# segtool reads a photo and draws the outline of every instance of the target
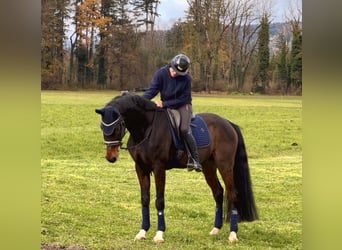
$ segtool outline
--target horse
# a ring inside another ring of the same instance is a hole
[[[155,103],[137,94],[128,94],[116,96],[101,109],[95,109],[95,112],[101,115],[101,127],[106,148],[106,158],[108,162],[113,163],[118,159],[123,138],[127,129],[130,134],[127,143],[127,148],[135,164],[135,169],[140,186],[141,196],[141,206],[142,222],[140,231],[135,235],[135,240],[144,240],[150,227],[150,176],[154,174],[156,193],[155,206],[157,210],[157,231],[153,239],[157,243],[163,243],[166,228],[164,212],[164,199],[166,171],[173,168],[186,168],[188,155],[184,151],[179,154],[174,142],[166,109],[158,108]],[[223,225],[224,217],[230,224],[229,242],[238,242],[238,222],[258,220],[258,214],[254,198],[245,143],[239,126],[213,113],[200,113],[195,116],[200,116],[204,121],[208,129],[211,139],[208,146],[198,150],[205,180],[211,189],[216,206],[214,223],[214,227],[208,234],[213,235],[218,235]],[[217,175],[217,171],[221,174],[225,189],[225,193]],[[222,210],[224,201],[227,205],[225,211]]]

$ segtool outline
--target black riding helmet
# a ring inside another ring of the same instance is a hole
[[[186,75],[189,67],[190,61],[190,60],[186,55],[182,54],[177,54],[171,61],[171,67],[175,70],[178,75],[182,75],[182,76]]]

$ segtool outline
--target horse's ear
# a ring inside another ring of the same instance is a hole
[[[95,109],[95,112],[102,115],[104,114],[104,110],[102,109]]]

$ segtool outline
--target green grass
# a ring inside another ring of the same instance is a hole
[[[151,189],[151,227],[146,241],[138,242],[133,240],[141,225],[140,193],[133,162],[127,151],[122,150],[118,163],[110,164],[104,158],[105,149],[100,128],[100,119],[93,109],[102,107],[119,92],[54,92],[44,91],[41,95],[41,171],[42,177],[41,200],[41,240],[43,244],[91,249],[302,249],[302,103],[301,98],[228,96],[194,96],[193,101],[195,112],[211,112],[222,116],[241,126],[248,152],[255,197],[260,217],[259,221],[239,224],[239,242],[232,244],[228,243],[229,225],[225,224],[219,236],[212,237],[208,235],[213,226],[215,204],[210,190],[201,174],[184,170],[171,170],[167,172],[165,203],[165,211],[167,228],[164,244],[156,245],[152,240],[156,231],[156,212],[154,208],[155,188],[153,182]]]

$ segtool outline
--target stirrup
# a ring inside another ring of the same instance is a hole
[[[202,167],[200,163],[196,161],[192,158],[189,158],[187,165],[187,170],[190,171],[196,170],[196,172],[200,172],[202,171]]]

